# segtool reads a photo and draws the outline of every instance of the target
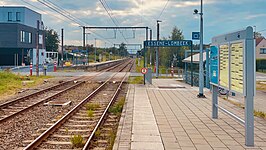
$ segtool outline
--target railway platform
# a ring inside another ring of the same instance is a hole
[[[244,127],[235,120],[223,112],[219,111],[219,119],[211,119],[211,93],[207,90],[205,91],[206,99],[201,99],[197,98],[198,91],[198,87],[191,87],[181,82],[176,81],[172,79],[153,79],[153,85],[130,85],[128,91],[126,101],[119,124],[117,135],[113,149],[114,150],[125,150],[129,149],[136,150],[146,149],[159,150],[175,150],[179,149],[186,150],[206,150],[210,149],[219,150],[228,150],[257,149],[266,150],[266,120],[261,118],[255,117],[255,147],[245,147]],[[244,109],[237,106],[229,102],[219,98],[219,105],[226,109],[243,118],[244,118]]]

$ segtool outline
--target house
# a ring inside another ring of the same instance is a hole
[[[14,7],[4,6],[0,8],[0,65],[10,66],[19,65],[28,65],[32,60],[34,48],[35,50],[37,46],[37,27],[38,25],[40,30],[39,33],[39,45],[38,45],[40,49],[44,49],[45,45],[45,40],[44,35],[43,28],[42,15],[28,8],[24,7]]]
[[[266,59],[266,39],[262,37],[258,38],[256,40],[256,59]]]

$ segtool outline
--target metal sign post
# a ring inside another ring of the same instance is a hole
[[[212,118],[217,120],[218,116],[218,108],[238,121],[245,126],[245,146],[254,146],[254,118],[253,114],[254,106],[254,97],[256,89],[255,84],[255,52],[253,34],[253,27],[247,27],[246,29],[231,33],[215,37],[212,39],[211,54],[211,73],[212,95]],[[218,105],[218,92],[219,88],[222,88],[232,92],[244,95],[245,103],[245,119],[243,119],[234,114]]]
[[[37,20],[37,27],[36,42],[36,76],[39,76],[39,28],[40,22],[41,21]]]

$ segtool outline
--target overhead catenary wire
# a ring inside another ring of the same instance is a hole
[[[46,11],[28,2],[24,0],[20,0],[23,2],[34,8],[35,8],[41,11],[53,16],[54,17],[65,22],[66,20],[63,19],[59,17],[48,11]]]
[[[158,18],[158,20],[159,20],[166,8],[167,7],[170,0],[167,0],[167,1],[160,14]]]
[[[51,5],[51,1],[47,0],[42,0],[44,1],[38,0],[36,0],[40,3],[51,9],[59,14],[63,16],[69,20],[76,23],[79,26],[85,26],[89,24],[76,17],[72,15],[66,10],[53,3]],[[101,35],[93,31],[89,31],[91,32],[98,37],[99,37],[105,41],[106,41],[111,44],[115,44],[113,42],[107,39]],[[50,2],[47,2],[48,1]],[[69,15],[66,15],[67,14]]]
[[[115,25],[118,26],[117,22],[116,24],[117,19],[115,22],[115,20],[112,16],[108,10],[107,6],[108,7],[109,7],[109,8],[112,13],[111,9],[108,5],[106,1],[104,0],[99,0],[99,1],[102,5],[110,18]],[[128,43],[128,42],[123,33],[119,28],[119,31],[123,37],[126,43]]]

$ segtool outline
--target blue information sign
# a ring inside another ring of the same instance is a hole
[[[211,79],[211,83],[214,84],[218,85],[219,73],[218,58],[218,47],[214,46],[211,46],[210,53],[210,69]]]
[[[81,50],[75,49],[77,50],[72,50],[72,53],[87,53],[89,51],[85,50]]]
[[[192,40],[200,40],[200,32],[192,32]]]
[[[144,46],[149,47],[173,47],[186,46],[190,46],[192,45],[192,41],[190,40],[163,40],[159,41],[144,41]]]

